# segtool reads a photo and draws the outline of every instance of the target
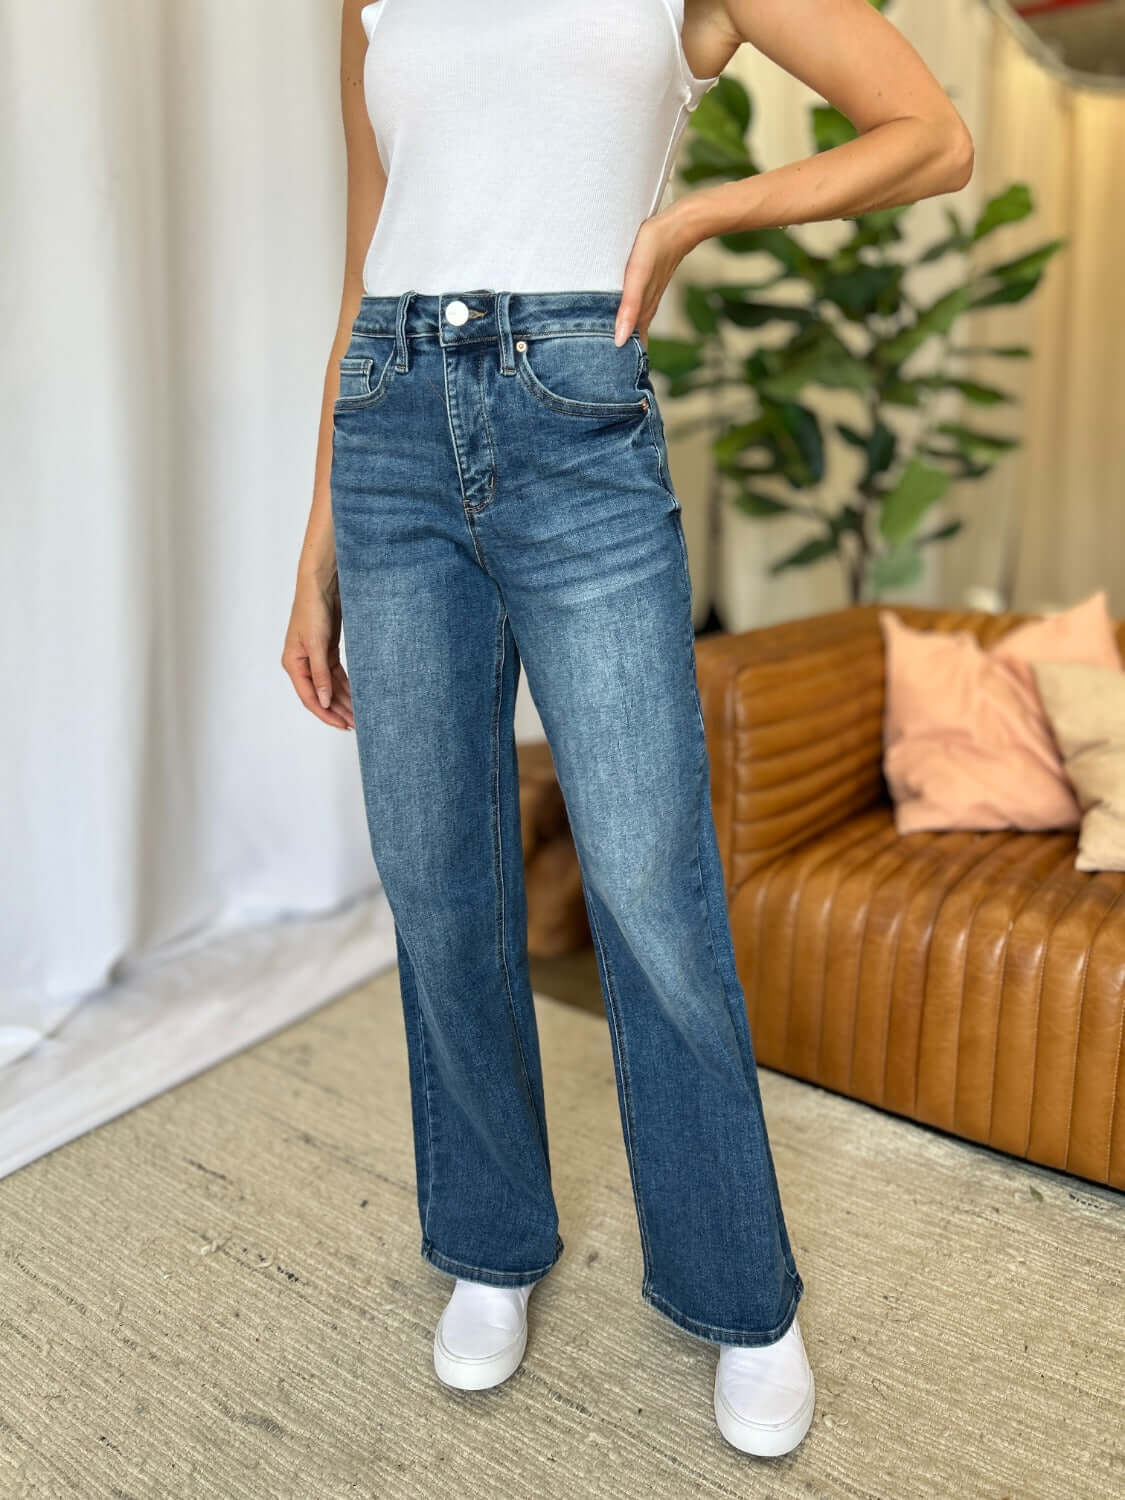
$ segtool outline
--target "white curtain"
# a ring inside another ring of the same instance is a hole
[[[975,379],[1013,391],[1019,404],[988,409],[972,425],[1020,439],[1021,445],[966,495],[967,527],[945,553],[945,582],[951,598],[983,585],[1010,607],[1034,611],[1071,604],[1104,587],[1115,617],[1125,617],[1125,549],[1119,541],[1125,521],[1125,185],[1125,81],[1065,69],[1001,0],[990,0],[986,74],[976,175],[986,197],[1019,180],[1031,188],[1036,212],[1006,234],[983,241],[976,259],[981,266],[1017,256],[1052,238],[1066,239],[1032,296],[1016,306],[977,310],[966,319],[966,342],[975,345],[1027,344],[1034,352],[1029,360],[980,359],[971,373]]]
[[[310,498],[322,377],[336,321],[342,273],[345,175],[338,95],[339,7],[167,0],[0,0],[0,272],[4,658],[0,1062],[0,1171],[128,1105],[290,1019],[393,959],[392,933],[369,850],[353,735],[322,725],[301,707],[279,663]],[[91,1061],[69,1055],[70,1013],[94,999],[107,1022],[84,1040],[138,1048],[128,1069],[103,1056],[90,1110],[62,1127],[42,1104],[47,1089],[72,1100],[67,1070]],[[163,1045],[158,1025],[193,973],[207,983],[174,1044]],[[113,998],[126,999],[132,1020],[114,1035]]]

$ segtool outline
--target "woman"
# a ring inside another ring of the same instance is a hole
[[[528,972],[513,708],[522,664],[551,747],[579,856],[607,1014],[644,1265],[642,1297],[684,1331],[719,1346],[712,1403],[721,1433],[746,1453],[779,1456],[797,1445],[811,1424],[815,1389],[795,1313],[804,1289],[786,1232],[729,929],[695,674],[689,570],[660,414],[647,363],[647,330],[675,268],[693,246],[715,234],[857,214],[960,188],[971,174],[972,145],[963,123],[913,48],[863,0],[417,0],[343,0],[341,77],[348,167],[347,256],[340,318],[325,381],[314,495],[282,662],[302,702],[328,726],[355,728],[372,852],[393,912],[408,1046],[422,1256],[456,1281],[434,1336],[435,1373],[449,1386],[476,1390],[504,1381],[523,1359],[530,1292],[563,1252],[552,1189],[538,1040]],[[860,137],[824,154],[659,205],[686,117],[746,40],[847,114]]]

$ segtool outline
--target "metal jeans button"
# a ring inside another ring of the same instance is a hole
[[[465,323],[469,315],[469,310],[466,304],[460,299],[453,299],[445,306],[445,317],[448,322],[454,325],[459,326]]]

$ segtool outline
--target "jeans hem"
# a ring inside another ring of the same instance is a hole
[[[445,1255],[437,1249],[428,1238],[423,1238],[420,1251],[422,1258],[439,1270],[463,1279],[473,1280],[496,1286],[520,1286],[529,1284],[541,1278],[556,1264],[565,1247],[561,1235],[556,1235],[556,1254],[549,1263],[535,1270],[506,1271],[474,1266]]]
[[[776,1342],[786,1333],[794,1320],[805,1289],[800,1274],[788,1274],[792,1287],[792,1297],[784,1315],[773,1328],[765,1330],[729,1328],[708,1324],[686,1315],[646,1285],[641,1291],[642,1299],[683,1330],[709,1342],[742,1346],[761,1346]]]

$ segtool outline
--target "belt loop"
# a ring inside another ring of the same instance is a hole
[[[407,372],[409,368],[409,352],[408,341],[405,329],[408,308],[412,300],[418,293],[414,290],[409,290],[399,296],[396,314],[396,353],[395,370],[401,373]]]
[[[500,370],[502,374],[509,375],[515,372],[514,354],[509,314],[509,303],[511,292],[503,291],[497,297],[497,317],[499,333],[500,357]]]

